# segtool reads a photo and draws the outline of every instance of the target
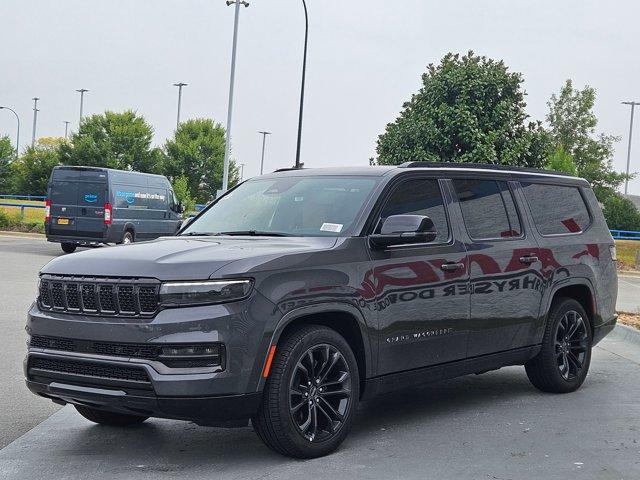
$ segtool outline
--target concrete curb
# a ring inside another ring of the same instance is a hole
[[[607,338],[617,341],[625,341],[640,346],[640,330],[626,325],[617,324],[615,328]]]
[[[0,232],[0,236],[15,237],[29,238],[40,239],[44,239],[45,235],[43,234],[28,232],[1,231]]]
[[[635,278],[640,278],[640,271],[639,271],[620,270],[622,271],[618,271],[618,276],[624,278],[624,277]]]

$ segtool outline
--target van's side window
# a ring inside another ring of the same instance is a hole
[[[392,215],[399,215],[403,214],[412,215],[421,215],[430,217],[436,227],[437,235],[434,243],[446,242],[449,238],[449,228],[445,209],[442,194],[437,180],[431,179],[418,179],[406,181],[397,186],[391,195],[387,200],[380,217],[384,219]],[[378,226],[380,229],[381,222]]]
[[[477,240],[520,237],[522,233],[521,226],[513,198],[506,182],[491,180],[454,179],[453,182],[461,207],[465,224],[470,237]]]
[[[585,230],[590,224],[590,216],[584,200],[578,188],[566,186],[520,182],[530,207],[535,224],[539,232],[543,235],[578,233]]]

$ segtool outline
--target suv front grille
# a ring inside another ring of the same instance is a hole
[[[94,278],[55,276],[43,275],[40,284],[38,302],[40,309],[94,315],[136,316],[151,316],[158,311],[158,295],[159,281],[143,279]]]
[[[99,363],[71,360],[35,357],[29,361],[29,369],[35,369],[48,372],[75,375],[105,379],[150,383],[149,377],[144,369],[140,368]]]

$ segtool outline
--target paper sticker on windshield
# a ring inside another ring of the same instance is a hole
[[[341,232],[343,225],[341,224],[327,223],[323,223],[320,229],[322,231],[337,233]]]

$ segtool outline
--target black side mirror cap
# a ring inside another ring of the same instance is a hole
[[[437,236],[437,232],[432,220],[428,216],[414,215],[394,215],[384,219],[380,229],[380,233],[374,234],[369,237],[372,247],[377,248],[384,248],[396,245],[402,245],[428,243],[433,242]]]

